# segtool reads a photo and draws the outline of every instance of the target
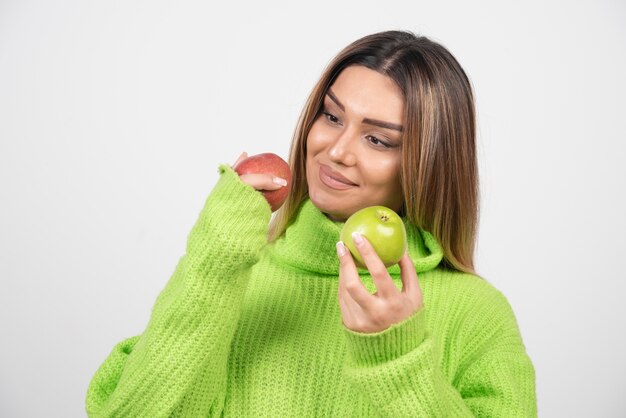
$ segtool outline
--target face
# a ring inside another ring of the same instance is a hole
[[[309,195],[313,203],[332,220],[343,222],[356,211],[368,206],[383,205],[399,212],[404,201],[400,181],[401,149],[401,133],[404,110],[404,100],[401,92],[391,78],[363,66],[355,65],[344,68],[325,95],[321,112],[310,129],[307,139],[306,171]]]

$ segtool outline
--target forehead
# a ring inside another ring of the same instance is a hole
[[[401,90],[391,78],[363,66],[355,65],[344,68],[329,89],[344,106],[347,113],[353,113],[364,118],[372,118],[400,124],[404,113],[404,100]],[[327,94],[325,100],[332,102]]]

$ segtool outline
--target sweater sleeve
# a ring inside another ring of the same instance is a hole
[[[344,327],[349,349],[348,363],[344,369],[345,376],[360,392],[367,395],[374,410],[386,417],[531,417],[537,416],[534,367],[526,353],[514,315],[508,302],[500,292],[494,291],[473,311],[466,313],[461,330],[444,343],[459,353],[448,354],[459,359],[455,365],[445,364],[452,369],[451,378],[446,378],[439,358],[435,336],[426,329],[426,317],[429,307],[424,307],[405,320],[379,333],[369,334],[354,332]]]
[[[258,259],[260,251],[267,242],[268,225],[271,214],[270,206],[260,193],[242,181],[229,165],[219,165],[220,178],[208,197],[198,218],[187,238],[186,252],[179,260],[174,272],[153,306],[149,323],[142,334],[118,343],[91,380],[86,397],[86,409],[89,417],[125,417],[218,416],[223,408],[227,375],[227,357],[241,311],[241,307],[251,268]]]

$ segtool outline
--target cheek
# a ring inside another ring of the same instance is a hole
[[[380,187],[389,187],[397,185],[399,183],[400,169],[400,159],[396,157],[392,158],[376,159],[369,160],[370,165],[366,171],[371,174],[368,176],[371,184]]]
[[[306,173],[308,178],[309,172],[313,163],[313,159],[323,148],[320,142],[319,136],[318,129],[316,129],[316,123],[314,123],[309,132],[307,136],[306,143]]]
[[[307,151],[314,155],[318,152],[322,150],[327,146],[330,141],[330,137],[322,125],[320,119],[312,125],[307,138]]]

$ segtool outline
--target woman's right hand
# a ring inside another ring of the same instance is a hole
[[[259,174],[243,174],[239,176],[242,181],[259,191],[277,190],[283,187],[287,184],[286,180],[275,176],[271,174],[257,173]],[[248,157],[248,153],[243,152],[232,166],[233,171],[240,162]]]

